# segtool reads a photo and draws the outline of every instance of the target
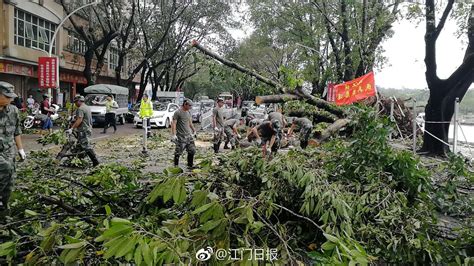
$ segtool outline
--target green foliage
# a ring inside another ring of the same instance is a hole
[[[43,136],[37,139],[37,142],[43,145],[44,146],[49,144],[62,145],[66,143],[67,143],[67,138],[65,135],[63,130],[57,130],[53,132]]]
[[[431,171],[406,152],[394,150],[386,141],[391,123],[386,119],[377,119],[372,109],[354,111],[351,138],[338,138],[317,149],[293,150],[276,155],[270,162],[262,158],[260,149],[254,148],[237,150],[214,157],[206,157],[199,164],[200,168],[188,173],[179,168],[167,168],[161,173],[144,174],[140,170],[140,161],[130,168],[119,164],[104,165],[91,171],[79,172],[57,167],[47,152],[32,153],[29,165],[21,165],[18,174],[18,187],[11,199],[13,220],[23,220],[22,224],[0,225],[0,233],[8,238],[0,247],[0,253],[4,258],[16,263],[35,264],[109,264],[132,263],[136,265],[198,264],[195,253],[203,247],[222,248],[276,248],[279,261],[265,261],[274,264],[308,263],[332,265],[364,265],[380,263],[444,264],[468,262],[472,245],[472,199],[458,192],[458,184],[472,185],[472,174],[459,158],[455,157]],[[455,238],[448,241],[440,237],[436,224],[439,211],[461,218]],[[79,212],[61,213],[53,199],[73,208]],[[435,172],[444,172],[448,176],[437,182],[428,179]],[[213,257],[205,263],[216,264],[224,262]],[[260,263],[257,261],[243,261],[243,263]]]

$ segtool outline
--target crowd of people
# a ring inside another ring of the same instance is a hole
[[[266,157],[269,149],[273,155],[280,147],[283,137],[292,137],[295,131],[299,131],[301,148],[306,149],[313,127],[312,122],[307,118],[291,118],[292,122],[286,134],[284,133],[288,123],[284,115],[278,110],[268,114],[268,118],[264,120],[256,118],[250,120],[246,135],[247,140],[251,143],[262,147],[262,155]],[[196,131],[193,125],[189,111],[192,105],[191,101],[185,100],[180,110],[176,111],[173,117],[172,127],[171,131],[172,135],[172,140],[176,145],[174,157],[174,165],[178,166],[180,157],[185,149],[188,155],[187,166],[193,168],[193,159],[196,151],[194,142]],[[245,117],[224,119],[224,99],[218,99],[215,107],[212,112],[212,125],[214,130],[213,141],[213,149],[215,153],[219,153],[222,142],[224,142],[224,149],[234,149],[239,147],[239,142],[242,138],[238,130],[245,125]]]

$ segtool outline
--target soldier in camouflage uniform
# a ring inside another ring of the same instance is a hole
[[[83,148],[88,156],[91,160],[94,166],[100,165],[95,153],[93,149],[90,144],[90,139],[92,132],[92,117],[90,107],[84,103],[85,100],[84,96],[77,95],[74,99],[74,102],[77,107],[75,114],[75,121],[71,128],[65,131],[70,134],[71,134],[73,130],[77,133],[77,137],[79,145]]]
[[[187,154],[187,166],[192,169],[193,165],[193,160],[195,153],[195,145],[194,141],[195,135],[195,129],[193,125],[191,115],[189,111],[192,106],[191,100],[185,99],[181,108],[174,113],[171,127],[172,135],[172,141],[176,144],[174,158],[174,165],[177,166],[179,165],[179,159],[186,148]]]
[[[0,222],[4,221],[4,217],[8,214],[8,201],[11,193],[15,171],[15,144],[21,159],[26,159],[26,154],[22,147],[21,136],[21,129],[20,125],[19,112],[16,106],[10,104],[17,96],[13,91],[13,86],[8,83],[0,81]]]
[[[244,125],[245,120],[244,116],[239,119],[230,119],[224,122],[224,131],[227,139],[226,142],[231,144],[232,149],[235,149],[237,142],[236,138],[240,139],[241,137],[238,132],[237,130],[238,126]]]
[[[213,117],[212,121],[214,129],[213,143],[214,153],[218,153],[223,136],[224,130],[224,117],[223,110],[224,100],[220,98],[217,101],[217,105],[218,106],[213,109]]]
[[[275,141],[275,145],[279,148],[281,144],[281,142],[283,138],[283,130],[286,126],[287,122],[285,118],[281,112],[281,110],[277,110],[279,111],[275,111],[268,114],[268,121],[271,121],[273,126],[277,133]]]
[[[304,118],[297,118],[293,119],[292,124],[288,132],[289,137],[293,132],[296,129],[300,131],[299,137],[300,141],[300,145],[303,150],[307,147],[309,138],[312,132],[313,126],[311,121],[307,118],[303,117]]]

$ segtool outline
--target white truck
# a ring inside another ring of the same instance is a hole
[[[172,91],[157,91],[156,97],[156,101],[164,104],[169,103],[173,103],[179,105],[177,106],[182,106],[182,104],[184,100],[184,92]]]

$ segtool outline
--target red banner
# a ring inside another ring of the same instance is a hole
[[[55,57],[39,57],[38,62],[38,74],[39,88],[55,88],[57,85],[57,58]]]
[[[335,84],[331,83],[328,83],[327,86],[327,98],[326,98],[328,102],[335,102],[336,100],[336,95]]]
[[[22,65],[18,65],[11,63],[4,62],[0,62],[0,73],[7,73],[19,75],[29,76],[33,76],[33,68],[30,66]]]
[[[352,103],[375,95],[376,91],[373,71],[369,73],[356,79],[340,84],[333,86],[336,93],[336,100],[335,98],[336,105],[347,105]]]

